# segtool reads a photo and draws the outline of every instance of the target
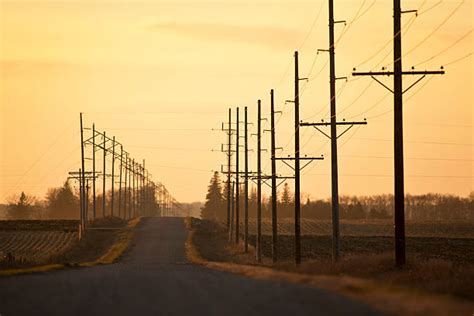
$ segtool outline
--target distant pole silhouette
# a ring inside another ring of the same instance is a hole
[[[228,158],[227,179],[227,228],[230,229],[230,222],[231,200],[231,157],[232,135],[232,119],[231,110],[229,107],[228,114],[228,126],[227,130],[228,136],[228,154],[227,152]]]
[[[240,189],[239,180],[240,176],[239,171],[239,154],[240,150],[239,145],[239,127],[240,123],[239,114],[239,109],[237,106],[236,111],[236,178],[235,183],[236,181],[235,202],[235,243],[238,244],[239,242],[239,234],[240,234],[239,230],[240,222],[239,224],[240,218],[239,219],[240,208]]]
[[[276,179],[277,175],[276,166],[276,159],[275,148],[276,144],[275,137],[276,132],[275,128],[275,120],[274,97],[274,91],[272,88],[270,92],[271,116],[271,170],[271,186],[272,194],[271,198],[272,216],[272,260],[274,264],[277,260],[277,211],[277,186]]]
[[[112,145],[112,156],[111,175],[111,203],[110,201],[111,207],[111,217],[115,216],[114,215],[114,188],[115,176],[114,172],[115,160],[115,136],[113,136]]]
[[[229,233],[228,238],[230,243],[232,241],[233,231],[234,210],[235,209],[234,194],[235,187],[235,183],[233,180],[231,190],[231,205],[230,222]]]
[[[261,113],[261,100],[258,100],[257,109],[258,113],[257,132],[257,225],[256,248],[256,256],[257,262],[261,262],[261,222],[262,200],[261,202],[262,196],[262,181],[261,158],[261,120],[262,122]]]
[[[122,182],[123,164],[123,147],[124,146],[120,145],[120,161],[119,184],[119,188],[118,207],[118,217],[121,217],[122,209]]]
[[[103,147],[103,187],[102,206],[102,210],[103,216],[101,217],[105,218],[106,216],[106,150],[106,145],[107,141],[106,137],[106,133],[104,130],[103,136],[104,140]]]
[[[244,205],[244,235],[245,233],[244,240],[244,251],[248,253],[248,220],[249,222],[248,215],[248,211],[249,205],[248,201],[249,197],[249,193],[248,176],[249,178],[248,169],[248,124],[247,107],[245,107],[244,112],[244,125],[245,123],[244,132],[245,145],[244,170],[245,174],[244,191],[245,196]]]
[[[95,128],[95,124],[93,124],[92,127],[92,155],[93,175],[92,185],[93,187],[93,220],[97,219],[96,218],[96,168],[96,146],[95,139],[96,133]]]
[[[124,190],[123,194],[124,198],[123,215],[123,218],[126,219],[127,217],[127,205],[128,187],[127,188],[128,182],[127,183],[128,174],[128,158],[127,154],[125,154],[124,171]]]
[[[85,165],[84,145],[83,128],[83,116],[81,112],[80,114],[80,122],[81,144],[81,164],[82,168],[81,171],[80,186],[81,188],[80,193],[82,198],[81,199],[81,218],[80,216],[82,228],[85,228],[85,175],[85,171],[84,173]]]

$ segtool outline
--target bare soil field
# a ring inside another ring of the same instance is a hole
[[[461,238],[474,238],[474,222],[448,221],[414,221],[406,221],[406,234],[410,237],[438,237]],[[342,219],[340,223],[341,236],[393,236],[393,219],[376,219],[346,220]],[[330,220],[322,220],[302,219],[301,224],[302,235],[332,235],[332,225]],[[294,220],[287,218],[278,218],[278,233],[282,235],[294,235]],[[271,235],[271,220],[266,218],[262,220],[262,234],[267,235]],[[256,234],[256,221],[253,219],[249,221],[249,230],[250,234]]]
[[[11,221],[0,221],[0,268],[10,268],[27,267],[44,264],[63,263],[73,264],[85,261],[93,261],[104,253],[116,240],[118,231],[114,228],[124,227],[127,223],[120,219],[113,218],[109,219],[101,219],[91,223],[90,228],[79,242],[78,229],[79,221],[75,220],[33,220]]]
[[[331,236],[304,235],[302,239],[302,251],[303,263],[299,266],[295,266],[293,259],[294,249],[294,238],[290,235],[280,235],[278,239],[278,261],[275,265],[271,263],[271,236],[267,233],[262,238],[263,266],[285,271],[316,275],[326,275],[353,276],[376,281],[386,285],[401,286],[436,293],[447,294],[466,299],[474,300],[474,284],[468,280],[474,279],[474,239],[470,238],[418,237],[407,237],[407,264],[405,268],[399,269],[394,266],[393,243],[393,238],[388,236],[343,236],[341,240],[341,247],[342,259],[337,263],[333,263],[331,259]],[[244,253],[242,244],[229,244],[227,232],[223,225],[208,221],[193,219],[193,225],[196,229],[194,237],[195,247],[202,257],[209,261],[228,262],[251,265],[257,265],[254,253],[255,235],[250,235],[250,253]]]

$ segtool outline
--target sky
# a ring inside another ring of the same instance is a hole
[[[227,137],[220,129],[230,109],[248,107],[249,122],[256,123],[256,101],[261,98],[263,117],[269,118],[269,90],[275,89],[276,108],[283,112],[277,116],[276,141],[280,156],[293,155],[293,104],[284,102],[293,98],[293,53],[299,51],[301,76],[310,78],[308,82],[301,82],[301,121],[329,120],[328,54],[316,50],[328,48],[328,16],[327,1],[196,1],[104,1],[100,0],[24,1],[0,1],[0,204],[22,191],[42,198],[48,188],[60,186],[70,172],[80,169],[79,113],[84,112],[84,126],[106,131],[108,136],[114,136],[137,161],[144,160],[155,181],[163,183],[179,202],[204,200],[212,172],[226,163],[226,157],[220,150]],[[401,2],[404,10],[417,9],[418,15],[404,13],[402,27],[404,69],[437,70],[444,66],[446,75],[427,77],[404,94],[405,190],[409,194],[446,193],[466,196],[473,190],[473,110],[474,92],[473,73],[473,1],[406,0]],[[337,119],[356,120],[367,119],[368,125],[355,127],[339,138],[340,195],[384,194],[393,192],[393,98],[389,91],[368,77],[355,78],[350,75],[353,67],[360,71],[392,69],[392,2],[385,0],[335,0],[335,19],[347,21],[336,26],[336,76],[349,78],[337,82]],[[311,156],[324,155],[325,159],[307,166],[302,172],[303,198],[319,199],[330,197],[330,147],[326,137],[311,128],[301,128],[301,154]],[[263,152],[264,173],[270,173],[269,152]],[[278,174],[291,175],[291,169],[279,163]],[[270,133],[263,133],[263,149],[269,149]],[[407,75],[404,79],[405,89],[418,79]],[[256,169],[255,150],[250,155],[250,170]],[[256,149],[256,137],[250,137],[250,149]],[[392,86],[391,78],[380,78],[387,86]],[[263,129],[270,129],[268,120],[263,122]],[[86,157],[91,158],[90,148],[86,148]],[[248,127],[255,133],[256,124]]]

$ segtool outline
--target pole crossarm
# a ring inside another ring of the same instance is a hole
[[[402,91],[402,95],[408,91],[412,88],[422,80],[428,75],[441,75],[445,74],[445,70],[431,71],[418,71],[413,70],[409,71],[402,71],[400,75],[417,75],[422,76],[419,78],[407,88]],[[395,93],[394,90],[389,87],[380,80],[375,77],[378,76],[392,76],[396,73],[392,71],[368,72],[357,72],[355,71],[351,74],[354,76],[369,76],[378,83],[392,93]]]
[[[336,136],[337,139],[343,135],[350,130],[353,126],[358,125],[367,125],[367,121],[363,120],[365,121],[344,121],[336,122],[335,124],[337,125],[348,126],[343,132]],[[322,126],[331,126],[332,122],[320,122],[314,123],[306,122],[302,122],[301,121],[300,126],[304,127],[311,126],[315,128],[318,131],[329,139],[332,137],[318,127]]]

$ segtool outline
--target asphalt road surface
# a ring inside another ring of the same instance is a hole
[[[29,315],[224,315],[283,315],[290,316],[313,315],[377,315],[372,309],[364,305],[326,291],[305,286],[271,281],[257,280],[188,263],[185,257],[184,246],[187,234],[182,219],[176,218],[150,218],[138,227],[134,245],[120,261],[115,264],[87,268],[69,269],[44,273],[0,278],[0,316]]]

